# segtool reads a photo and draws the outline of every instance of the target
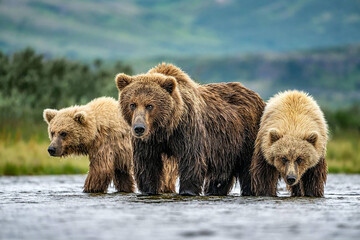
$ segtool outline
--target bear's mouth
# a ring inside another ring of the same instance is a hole
[[[138,134],[134,132],[132,132],[132,135],[136,138],[140,139],[144,139],[147,138],[147,134]]]
[[[131,134],[134,138],[139,139],[145,141],[149,138],[149,133],[147,132],[142,134],[138,134],[133,131],[131,131]]]
[[[52,157],[62,157],[65,155],[61,154],[48,154]]]

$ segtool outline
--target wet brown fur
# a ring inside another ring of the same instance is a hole
[[[50,146],[56,147],[57,151],[56,156],[60,157],[64,157],[71,154],[82,155],[89,155],[89,171],[84,186],[84,192],[106,192],[109,185],[113,179],[116,190],[120,192],[134,192],[134,182],[132,174],[132,149],[129,130],[128,126],[120,116],[117,102],[112,98],[103,97],[95,99],[86,105],[69,107],[60,110],[48,109],[44,110],[44,118],[48,125],[49,137],[51,141]],[[66,137],[61,137],[60,132],[67,132]]]
[[[310,96],[303,92],[295,91],[288,91],[278,94],[269,100],[262,117],[259,131],[255,145],[255,149],[251,166],[252,184],[252,189],[257,196],[277,196],[277,185],[280,178],[284,178],[288,188],[293,196],[299,196],[320,197],[324,196],[324,186],[326,182],[327,174],[327,167],[325,158],[327,138],[327,125],[323,114],[316,102]],[[287,177],[292,176],[296,179],[294,183],[288,183]]]
[[[176,161],[176,159],[172,157],[169,158],[165,156],[162,156],[164,166],[163,169],[163,173],[161,181],[160,193],[175,193],[176,191],[176,182],[178,175],[178,167]]]
[[[224,83],[199,85],[180,69],[170,64],[161,64],[147,73],[131,77],[124,74],[117,74],[116,81],[119,91],[119,101],[122,114],[130,126],[134,127],[134,123],[140,123],[146,126],[144,136],[136,137],[133,130],[134,168],[134,173],[140,191],[146,194],[156,194],[160,192],[161,179],[164,169],[161,159],[162,154],[175,159],[178,166],[180,181],[180,188],[179,193],[185,195],[197,195],[201,193],[203,184],[205,179],[204,192],[208,195],[226,195],[231,190],[235,177],[239,178],[242,191],[242,195],[251,195],[251,189],[249,169],[257,131],[264,105],[262,99],[254,92],[244,87],[239,83]],[[133,110],[129,107],[131,103],[136,103],[137,108]],[[152,110],[145,110],[148,104],[155,106]]]

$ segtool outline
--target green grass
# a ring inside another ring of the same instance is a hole
[[[23,141],[9,142],[5,143],[0,141],[0,175],[42,175],[65,174],[85,174],[88,170],[89,161],[87,157],[79,157],[57,158],[50,157],[47,152],[48,143],[44,142],[39,143],[33,140],[27,141]]]
[[[334,137],[329,141],[327,151],[327,160],[329,172],[334,173],[360,173],[360,133],[343,133],[342,134]]]

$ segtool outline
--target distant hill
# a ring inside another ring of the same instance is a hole
[[[146,60],[136,60],[128,62],[134,68],[135,72],[145,72],[150,68],[162,61],[171,62],[181,67],[195,79],[202,83],[238,81],[260,93],[262,97],[266,99],[281,90],[290,89],[301,89],[309,92],[315,96],[320,101],[323,106],[331,107],[340,107],[355,102],[360,103],[360,44],[340,47],[317,49],[278,54],[252,54],[236,57],[214,57],[208,58],[202,57],[180,58],[174,58],[162,57]]]
[[[0,49],[8,53],[30,46],[49,56],[63,56],[74,59],[84,60],[98,58],[107,59],[127,59],[160,56],[233,56],[244,53],[269,52],[279,52],[349,44],[360,42],[360,1],[350,0],[298,0],[294,1],[278,0],[215,0],[211,1],[189,0],[158,0],[154,1],[138,0],[111,0],[103,1],[89,0],[85,1],[75,0],[71,1],[53,0],[0,0]]]

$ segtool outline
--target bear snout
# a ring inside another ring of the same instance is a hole
[[[48,151],[50,155],[51,156],[55,156],[56,150],[56,148],[51,146],[48,147]]]
[[[136,136],[142,136],[144,133],[146,129],[145,125],[141,124],[137,124],[139,125],[135,125],[133,129],[135,133]]]
[[[290,175],[289,174],[286,178],[286,182],[290,185],[293,185],[296,181],[296,176]]]

